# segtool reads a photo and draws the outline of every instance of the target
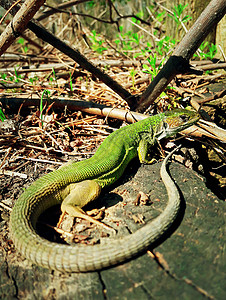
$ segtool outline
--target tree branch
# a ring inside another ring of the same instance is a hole
[[[212,0],[193,25],[176,48],[173,53],[164,66],[151,83],[141,96],[138,106],[136,110],[140,112],[144,112],[164,90],[169,83],[177,74],[190,72],[194,73],[194,70],[192,71],[189,64],[189,60],[202,42],[206,37],[213,27],[222,19],[226,12],[226,0]]]
[[[22,5],[21,7],[15,15],[13,19],[8,25],[0,37],[0,55],[3,54],[19,35],[23,32],[27,25],[29,21],[35,14],[43,4],[46,0],[26,0]]]

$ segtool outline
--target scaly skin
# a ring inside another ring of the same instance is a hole
[[[11,214],[10,223],[10,231],[13,242],[22,255],[33,262],[44,267],[65,272],[84,272],[97,270],[114,265],[129,259],[139,253],[144,251],[154,242],[161,237],[164,232],[169,228],[174,221],[178,212],[179,202],[179,196],[175,195],[174,199],[169,198],[169,202],[162,214],[157,217],[157,218],[134,233],[120,239],[111,240],[103,245],[96,245],[92,246],[78,245],[73,246],[57,244],[46,240],[38,235],[35,230],[37,220],[40,214],[48,208],[52,206],[60,203],[72,193],[76,182],[95,182],[96,186],[102,188],[108,186],[120,178],[129,162],[135,157],[139,155],[141,162],[146,162],[147,147],[152,145],[159,139],[173,135],[195,123],[200,118],[197,113],[179,109],[174,111],[159,114],[122,128],[110,134],[98,149],[93,157],[84,161],[67,164],[59,169],[40,178],[31,185],[19,198],[16,202]],[[99,191],[93,198],[87,191],[87,197],[73,202],[79,209],[99,195]],[[172,187],[169,181],[170,179],[163,175],[163,179]]]

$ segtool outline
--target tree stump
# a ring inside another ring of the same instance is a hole
[[[205,185],[203,178],[195,172],[177,163],[170,163],[169,170],[182,194],[182,201],[185,205],[185,210],[181,222],[171,236],[153,250],[121,265],[96,272],[80,274],[65,274],[45,269],[32,264],[27,260],[21,257],[8,240],[8,221],[2,219],[0,225],[1,234],[0,261],[0,299],[7,299],[128,299],[205,299],[222,299],[226,296],[225,277],[226,262],[224,250],[225,240],[225,219],[224,215],[225,203],[214,195]],[[106,211],[111,210],[118,221],[124,229],[124,234],[128,234],[128,228],[131,233],[138,228],[143,226],[162,211],[166,205],[167,199],[165,188],[160,178],[159,171],[161,163],[142,166],[137,171],[130,167],[126,171],[126,175],[113,190],[107,192],[101,198],[101,203],[109,207]],[[146,193],[151,200],[141,206],[135,199],[139,191]],[[112,206],[111,201],[117,204]]]

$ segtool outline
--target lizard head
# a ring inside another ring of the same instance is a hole
[[[200,117],[199,113],[195,112],[196,111],[191,111],[184,109],[176,109],[172,111],[168,111],[164,113],[164,117],[161,124],[161,128],[158,129],[159,134],[155,137],[159,140],[165,137],[168,137],[177,133],[192,125],[198,121]]]

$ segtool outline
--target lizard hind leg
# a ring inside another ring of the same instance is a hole
[[[61,209],[62,213],[61,217],[58,223],[58,227],[60,224],[65,214],[66,213],[73,217],[77,217],[88,220],[89,221],[93,223],[101,226],[109,230],[109,229],[112,230],[112,228],[89,216],[83,211],[82,207],[94,200],[100,195],[101,189],[100,185],[95,181],[93,180],[86,180],[77,183],[71,184],[66,188],[69,188],[69,193],[64,199],[61,205]]]

